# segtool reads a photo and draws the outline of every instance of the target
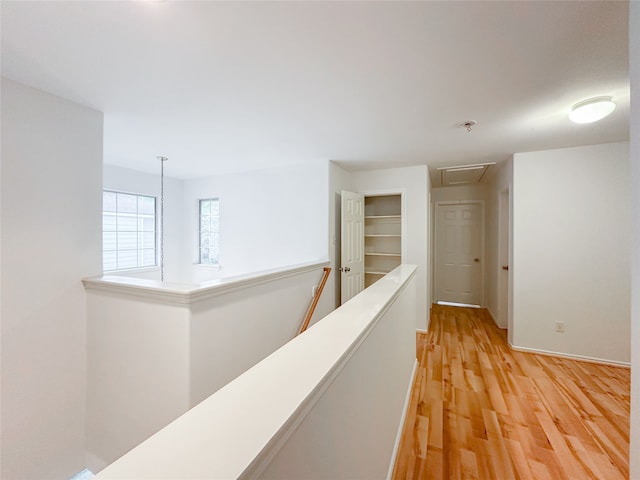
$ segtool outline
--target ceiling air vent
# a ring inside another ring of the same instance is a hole
[[[495,161],[491,163],[488,163],[447,167],[442,167],[438,168],[441,176],[441,186],[450,186],[474,184],[480,183],[484,177],[490,166],[494,165]]]

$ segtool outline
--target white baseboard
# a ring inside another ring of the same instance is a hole
[[[416,360],[412,371],[411,378],[407,392],[399,426],[392,454],[387,476],[387,480],[391,480],[398,452],[407,415],[416,378],[416,373],[419,365],[417,360]]]
[[[548,356],[551,356],[593,363],[621,367],[630,368],[631,364],[627,362],[622,362],[611,360],[585,356],[571,354],[524,347],[520,347],[509,344],[508,345],[512,350],[526,353],[530,353]],[[501,329],[507,329],[502,327],[496,322],[495,317],[489,308],[486,308],[496,326]]]
[[[418,333],[421,333],[426,334],[428,330],[426,329],[416,329],[417,334]]]
[[[500,325],[498,323],[496,319],[497,319],[497,317],[489,307],[486,307],[487,312],[488,312],[492,319],[495,325],[502,330],[508,329],[506,328],[508,327],[503,327]]]
[[[524,347],[515,346],[510,344],[508,345],[512,350],[527,353],[539,354],[540,355],[551,356],[599,364],[611,366],[630,368],[631,364],[628,362],[623,362],[592,357],[570,354]]]

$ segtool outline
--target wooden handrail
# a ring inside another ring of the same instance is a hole
[[[298,335],[304,332],[308,327],[324,287],[331,271],[331,267],[323,267],[323,276],[320,285],[316,291],[303,323],[298,333]]]

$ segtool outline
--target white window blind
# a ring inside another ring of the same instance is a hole
[[[109,271],[145,267],[156,265],[156,197],[139,195],[104,190],[103,195],[103,271]]]

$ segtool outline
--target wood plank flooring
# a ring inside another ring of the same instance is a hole
[[[497,328],[486,310],[434,305],[428,333],[417,335],[418,367],[412,397],[393,475],[393,479],[533,479],[537,480],[584,479],[614,480],[629,478],[628,460],[630,397],[630,369],[513,351],[507,345],[504,331]]]

